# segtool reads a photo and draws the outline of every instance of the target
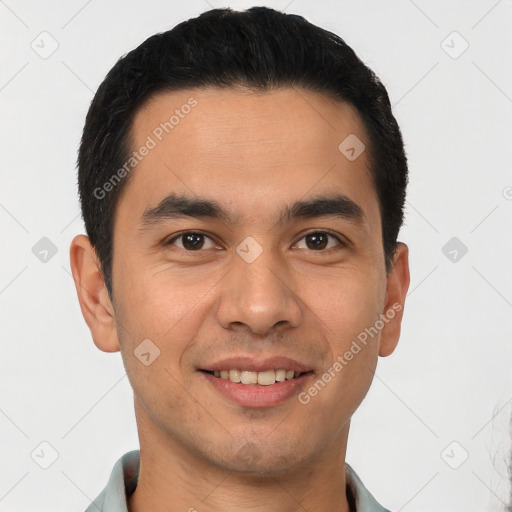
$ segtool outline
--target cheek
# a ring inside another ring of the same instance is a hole
[[[194,335],[195,318],[192,313],[198,298],[192,293],[186,293],[176,287],[166,286],[155,279],[143,279],[138,282],[132,280],[130,284],[138,293],[125,293],[119,302],[116,314],[121,324],[118,328],[122,357],[127,374],[137,399],[155,424],[169,422],[169,416],[190,404],[190,397],[183,393],[185,376],[180,365],[182,357]]]
[[[129,275],[130,279],[120,285],[118,295],[122,306],[119,310],[119,315],[128,325],[132,326],[132,331],[147,338],[153,339],[165,345],[171,340],[186,340],[193,335],[186,330],[190,327],[190,318],[194,317],[196,321],[192,324],[198,325],[197,314],[204,308],[203,303],[207,301],[209,292],[218,280],[216,276],[206,275],[190,280],[190,273],[183,272],[165,266],[161,268],[149,269],[143,272],[139,269],[126,269],[125,275]]]
[[[187,356],[194,344],[194,340],[200,327],[206,320],[208,313],[212,306],[209,292],[217,281],[211,277],[187,282],[185,278],[170,276],[171,271],[156,271],[136,278],[136,274],[119,289],[116,312],[116,317],[121,325],[118,330],[123,361],[133,388],[149,412],[153,405],[158,408],[158,394],[154,389],[166,389],[165,397],[173,397],[168,406],[173,410],[180,407],[180,399],[190,365]],[[143,340],[150,340],[149,349],[142,353],[150,353],[149,359],[152,360],[155,354],[154,362],[147,366],[136,356],[142,352],[138,347],[147,342]]]
[[[345,272],[326,280],[321,291],[310,282],[304,288],[304,293],[308,298],[309,305],[316,315],[320,319],[335,356],[345,351],[347,346],[369,327],[375,324],[378,319],[383,307],[385,294],[385,284],[381,283],[377,276],[366,268],[366,272],[353,269],[349,272]]]
[[[321,322],[329,348],[329,354],[323,374],[318,377],[326,383],[330,391],[318,393],[317,414],[321,414],[322,406],[336,412],[333,420],[335,424],[351,415],[357,408],[369,389],[377,363],[380,332],[373,330],[382,310],[385,289],[377,274],[373,275],[369,269],[365,272],[355,270],[337,279],[329,279],[329,287],[321,294],[310,294],[310,303],[315,314]],[[322,384],[318,383],[317,388],[322,388]],[[314,395],[316,390],[311,390]]]

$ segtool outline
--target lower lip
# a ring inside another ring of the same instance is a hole
[[[304,387],[306,381],[312,374],[308,372],[296,378],[287,380],[266,386],[258,385],[248,385],[239,383],[235,383],[229,380],[220,378],[205,372],[200,372],[219,392],[234,402],[244,407],[270,407],[278,405],[295,395]]]

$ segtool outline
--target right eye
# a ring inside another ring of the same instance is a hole
[[[178,235],[169,240],[165,245],[174,245],[176,241],[176,246],[186,251],[193,252],[197,252],[204,248],[205,240],[209,240],[211,243],[211,245],[205,249],[209,249],[214,248],[216,244],[211,238],[204,234],[199,232],[189,231],[190,232],[185,232]]]

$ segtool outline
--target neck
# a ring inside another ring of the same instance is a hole
[[[345,426],[336,443],[305,467],[291,469],[285,473],[250,474],[231,471],[214,465],[204,458],[188,450],[137,414],[139,432],[141,460],[138,485],[134,493],[128,500],[129,512],[143,512],[149,510],[153,512],[296,512],[306,510],[321,510],[325,512],[350,512],[346,494],[345,457],[349,425]]]

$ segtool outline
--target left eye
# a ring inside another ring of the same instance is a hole
[[[205,235],[201,233],[192,232],[188,232],[177,236],[167,242],[168,245],[173,245],[177,241],[181,240],[181,244],[175,244],[179,247],[185,250],[190,251],[195,251],[206,248],[207,249],[215,247],[215,244],[212,239]],[[210,241],[210,246],[205,247],[205,243],[206,239]]]
[[[337,246],[342,246],[344,245],[339,238],[329,233],[325,232],[314,232],[306,235],[300,240],[306,240],[306,248],[316,251],[327,249],[330,249]],[[329,246],[329,237],[337,242],[333,247],[333,245]]]

